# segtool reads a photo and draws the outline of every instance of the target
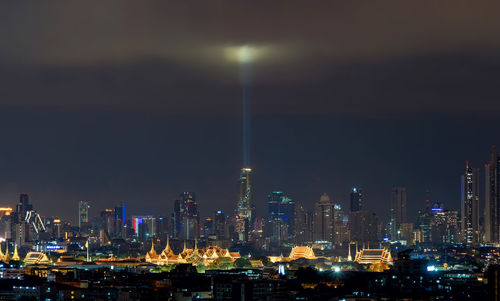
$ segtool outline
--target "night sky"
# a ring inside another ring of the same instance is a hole
[[[259,213],[264,214],[267,192],[278,189],[286,191],[294,199],[310,208],[324,191],[346,206],[352,186],[364,187],[366,206],[387,218],[392,184],[407,186],[410,216],[424,206],[425,190],[430,189],[432,198],[443,201],[446,207],[458,209],[460,202],[460,177],[467,159],[480,168],[488,159],[491,144],[500,145],[500,1],[448,1],[388,2],[383,6],[374,2],[354,3],[342,1],[227,1],[119,1],[57,1],[0,3],[0,181],[0,203],[14,206],[19,192],[30,192],[35,207],[41,214],[77,220],[77,199],[91,200],[91,216],[125,199],[129,214],[169,214],[176,196],[183,191],[195,191],[203,217],[218,209],[233,211],[237,199],[239,169],[242,165],[241,142],[241,88],[238,65],[224,57],[224,48],[250,44],[263,52],[251,65],[251,77],[248,86],[251,115],[251,165],[253,169],[254,199]]]

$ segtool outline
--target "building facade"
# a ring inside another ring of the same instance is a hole
[[[334,221],[333,216],[334,204],[325,192],[320,198],[320,200],[315,204],[314,217],[314,241],[333,242],[334,232]]]
[[[479,231],[479,170],[471,167],[467,161],[464,175],[461,178],[461,188],[461,226],[462,242],[468,244],[474,244],[479,243],[480,234]]]
[[[391,229],[390,230],[391,240],[395,241],[401,238],[401,224],[407,222],[407,200],[406,187],[393,186],[391,196],[391,216],[390,225]]]

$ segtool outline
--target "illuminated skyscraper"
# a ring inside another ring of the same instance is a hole
[[[218,240],[229,239],[229,236],[227,228],[227,217],[224,212],[225,211],[218,211],[214,212],[214,219],[213,217],[214,223],[214,233],[217,237]]]
[[[395,241],[396,240],[400,239],[400,231],[401,223],[407,222],[407,200],[406,187],[393,186],[392,190],[391,199],[391,240]]]
[[[334,205],[329,196],[325,192],[320,198],[320,200],[315,204],[314,219],[314,240],[317,241],[332,242],[334,235]]]
[[[175,238],[190,239],[194,239],[199,237],[199,225],[200,225],[198,209],[198,205],[196,201],[195,194],[191,192],[185,192],[180,195],[180,198],[174,201],[174,209],[172,215],[172,237]]]
[[[239,182],[240,182],[240,195],[237,207],[236,230],[238,234],[238,239],[242,241],[247,241],[248,239],[249,226],[252,224],[252,212],[253,210],[251,200],[251,168],[242,168],[241,170]]]
[[[461,224],[462,242],[468,244],[474,244],[479,242],[479,179],[478,170],[471,167],[467,161],[466,166],[465,173],[462,177],[462,181],[461,220]]]
[[[351,212],[362,210],[362,189],[354,187],[351,192],[350,195],[350,208]]]
[[[290,198],[286,196],[284,192],[280,191],[273,191],[268,196],[268,214],[266,226],[266,236],[270,238],[271,242],[278,245],[285,241],[291,240],[295,233],[295,202]]]
[[[241,218],[247,218],[250,222],[251,220],[252,209],[251,202],[251,168],[242,168],[241,171],[240,178],[239,183],[240,181],[240,196],[239,201],[237,206],[238,216]]]
[[[88,202],[88,201],[81,200],[80,202],[79,200],[79,228],[83,228],[81,227],[84,226],[88,225],[89,219],[89,210],[90,206]]]

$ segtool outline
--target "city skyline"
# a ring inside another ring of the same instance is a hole
[[[12,300],[500,300],[500,149],[500,55],[500,1],[453,1],[377,2],[280,0],[270,1],[138,1],[134,0],[80,1],[0,2],[0,297]]]
[[[124,199],[138,215],[145,203],[152,211],[168,212],[178,192],[196,191],[202,208],[208,203],[229,212],[238,198],[237,183],[242,162],[241,71],[234,60],[234,50],[243,47],[258,60],[252,66],[248,92],[251,117],[252,196],[259,213],[263,214],[268,192],[275,190],[284,190],[296,201],[311,205],[324,191],[348,208],[349,188],[363,186],[366,209],[375,211],[390,204],[390,187],[397,184],[408,188],[408,210],[413,213],[422,207],[427,189],[449,208],[459,209],[461,192],[457,187],[465,159],[481,169],[492,144],[499,145],[497,116],[499,96],[495,78],[500,71],[497,37],[498,19],[493,12],[495,4],[478,3],[473,7],[460,6],[450,10],[431,1],[408,4],[396,4],[389,9],[369,3],[361,5],[324,2],[312,7],[299,2],[289,3],[288,9],[282,10],[279,4],[244,4],[226,3],[219,6],[180,4],[151,5],[126,2],[119,11],[103,6],[103,16],[94,14],[89,6],[76,3],[40,6],[40,23],[33,22],[31,8],[21,3],[4,7],[12,16],[1,20],[4,42],[0,48],[0,79],[4,86],[0,103],[0,135],[5,147],[0,150],[0,200],[14,205],[18,191],[29,191],[45,215],[69,215],[75,224],[78,218],[71,205],[74,200],[89,200],[110,208]],[[61,11],[76,17],[69,19],[55,18]],[[297,23],[303,13],[311,22]],[[78,20],[93,20],[83,28]],[[471,137],[472,142],[465,145],[463,136]],[[381,218],[388,219],[388,213],[377,212]],[[257,26],[249,26],[257,19],[261,20]],[[424,18],[429,26],[420,26]],[[192,20],[189,26],[183,20]]]
[[[407,213],[409,222],[415,222],[418,218],[417,211],[421,209],[425,206],[425,202],[430,192],[431,198],[431,202],[435,202],[444,203],[448,209],[460,210],[463,204],[463,200],[454,203],[446,202],[440,199],[434,198],[431,190],[426,189],[422,194],[423,198],[418,201],[417,206],[408,206]],[[480,196],[479,207],[479,215],[483,216],[483,212],[486,206],[486,193],[483,188],[485,184],[486,177],[481,176],[487,171],[485,170],[489,160],[485,160],[486,163],[480,164],[485,168],[474,168],[477,175],[476,185],[480,185],[478,195]],[[169,200],[165,200],[163,207],[165,210],[159,213],[152,210],[144,212],[144,209],[140,210],[134,210],[128,213],[127,217],[134,215],[148,215],[152,216],[157,215],[159,216],[164,215],[168,216],[173,213],[172,207],[178,195],[184,193],[183,191],[175,192],[175,197]],[[211,216],[211,209],[223,210],[229,215],[237,212],[237,201],[228,206],[212,207],[206,203],[204,207],[202,201],[200,213],[203,218]],[[382,222],[390,222],[390,211],[379,208],[374,208],[374,204],[365,204],[364,188],[360,185],[351,185],[352,187],[356,186],[363,191],[363,207],[367,206],[369,208],[382,218]],[[341,205],[343,210],[347,212],[350,208],[351,197],[353,188],[343,191],[343,195],[348,196],[344,199],[332,197],[332,202]],[[331,194],[325,191],[321,193],[314,199],[307,201],[294,198],[290,190],[284,189],[272,189],[277,190],[286,191],[287,195],[291,196],[293,200],[302,205],[304,204],[308,210],[313,210],[313,204],[321,198],[321,194],[326,193]],[[68,215],[44,214],[43,204],[38,204],[39,208],[40,214],[49,217],[63,217],[78,225],[78,211],[73,212]],[[108,208],[127,200],[111,201],[111,205],[98,207],[92,206],[92,201],[90,201],[91,207],[94,207],[95,212],[91,209],[90,214],[97,215],[102,209]],[[259,202],[257,208],[258,216],[266,216],[266,206],[267,199],[263,202]],[[16,199],[22,192],[14,193],[14,200],[4,202],[14,208],[17,203]],[[459,183],[463,182],[463,174],[459,176]],[[462,191],[457,193],[463,198],[463,186]],[[32,202],[37,203],[36,198],[32,198]],[[81,201],[75,201],[76,205]],[[388,190],[390,196],[390,188]],[[204,212],[208,212],[205,216]],[[466,160],[468,165],[469,160]],[[390,200],[393,197],[389,196]],[[414,207],[418,210],[413,210]],[[412,203],[411,200],[408,205]],[[239,198],[239,192],[237,198]]]

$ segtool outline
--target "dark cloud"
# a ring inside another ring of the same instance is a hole
[[[38,62],[69,64],[81,64],[108,61],[120,62],[151,57],[163,59],[182,61],[187,64],[207,59],[205,51],[214,47],[238,44],[283,45],[282,52],[299,51],[304,59],[315,58],[322,60],[404,55],[461,49],[484,49],[497,50],[500,42],[498,36],[500,4],[496,1],[431,1],[405,2],[396,1],[355,3],[342,1],[316,1],[313,5],[306,1],[203,1],[154,1],[140,2],[128,0],[124,1],[71,1],[48,1],[36,3],[17,2],[11,3],[2,3],[1,34],[3,41],[0,52],[3,59],[30,60]],[[222,58],[209,57],[213,61]]]
[[[239,67],[225,58],[223,49],[228,46],[253,45],[267,49],[267,55],[250,67],[249,95],[252,113],[252,162],[255,172],[255,201],[263,213],[266,192],[275,189],[287,190],[297,200],[311,205],[324,190],[345,203],[350,186],[357,185],[365,187],[368,205],[385,217],[391,184],[408,185],[411,211],[419,208],[426,188],[451,207],[458,208],[459,178],[465,159],[471,159],[477,167],[486,159],[489,145],[497,143],[499,103],[498,76],[500,69],[499,47],[500,1],[398,1],[357,3],[342,1],[140,1],[82,1],[0,2],[0,137],[4,145],[0,150],[0,198],[12,203],[18,191],[32,192],[35,204],[43,214],[75,216],[76,199],[89,199],[100,208],[126,199],[133,213],[167,212],[174,197],[183,190],[196,190],[204,215],[216,208],[233,210],[237,192],[238,168],[241,164],[240,126],[241,92]]]
[[[321,67],[330,70],[314,80],[287,82],[285,77],[263,82],[252,83],[249,90],[253,114],[313,114],[370,118],[402,118],[414,113],[479,114],[495,117],[500,108],[498,100],[500,96],[496,80],[500,71],[500,57],[479,53],[453,53],[373,61],[343,62],[326,63]],[[59,66],[14,66],[0,70],[0,80],[3,84],[0,101],[4,106],[30,108],[90,109],[141,112],[153,112],[172,115],[181,114],[211,114],[239,116],[241,103],[241,88],[239,82],[214,82],[176,63],[159,60],[150,60],[134,63],[63,67]],[[280,71],[283,75],[290,74],[289,78],[294,78],[293,72],[289,69]],[[255,77],[260,76],[261,70],[257,69],[252,71]]]

